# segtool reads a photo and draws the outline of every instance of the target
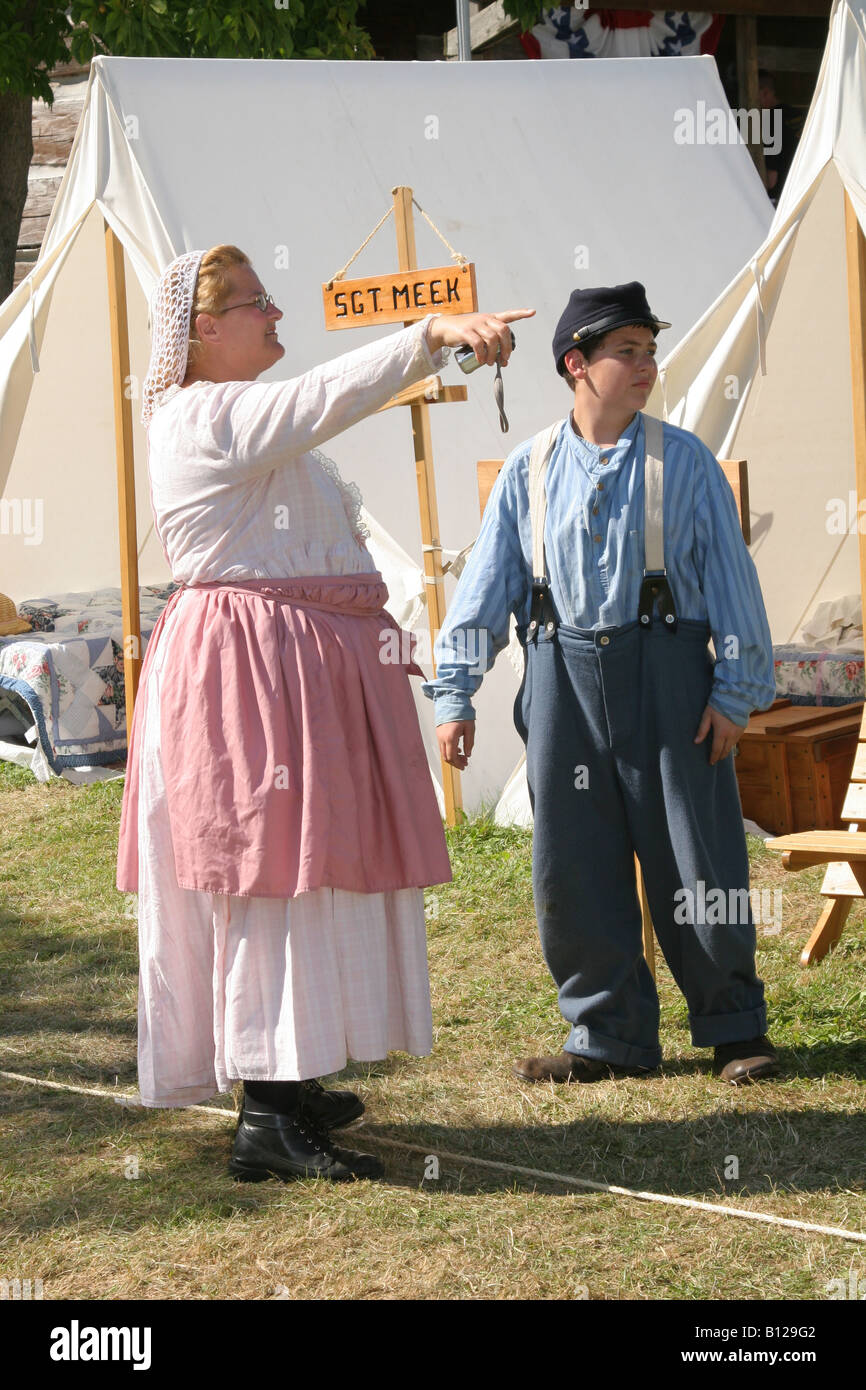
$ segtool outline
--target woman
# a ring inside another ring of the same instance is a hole
[[[509,322],[526,314],[435,316],[284,383],[255,383],[285,353],[276,329],[281,315],[241,250],[220,246],[179,256],[164,272],[152,303],[153,344],[143,408],[156,527],[179,590],[171,598],[149,643],[133,722],[119,844],[118,888],[139,894],[139,1085],[145,1106],[189,1106],[242,1079],[245,1097],[229,1170],[239,1179],[320,1175],[333,1180],[382,1176],[378,1159],[335,1147],[328,1132],[363,1113],[363,1102],[350,1092],[324,1092],[316,1079],[356,1060],[378,1060],[393,1048],[424,1056],[432,1044],[422,887],[450,879],[448,856],[405,669],[379,661],[382,630],[396,626],[383,609],[388,594],[364,542],[359,495],[315,447],[380,407],[395,393],[439,367],[446,346],[469,342],[482,363],[510,357]]]

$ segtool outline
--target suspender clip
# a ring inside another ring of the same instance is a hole
[[[638,620],[643,630],[648,630],[652,623],[654,610],[656,607],[668,630],[676,633],[678,622],[673,595],[664,569],[649,571],[645,570],[639,597]]]
[[[539,631],[542,627],[549,638],[556,630],[557,623],[550,593],[548,577],[543,575],[532,580],[532,598],[530,614],[530,620],[527,627],[527,641],[537,641]]]

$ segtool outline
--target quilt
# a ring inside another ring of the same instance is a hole
[[[864,654],[856,652],[839,652],[809,649],[797,646],[776,646],[774,650],[774,659],[777,696],[789,698],[793,704],[824,705],[830,706],[848,704],[866,698],[866,683],[864,679]]]
[[[20,615],[32,622],[32,632],[0,639],[0,689],[24,702],[31,713],[39,744],[50,769],[58,774],[63,768],[109,764],[123,759],[127,753],[121,591],[109,588],[90,593],[61,594],[17,604]],[[177,586],[173,583],[140,589],[142,656],[160,613]]]

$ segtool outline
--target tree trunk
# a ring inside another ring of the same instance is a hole
[[[5,299],[12,291],[19,231],[27,195],[28,173],[33,154],[32,133],[32,98],[28,95],[6,93],[0,95],[0,300]]]

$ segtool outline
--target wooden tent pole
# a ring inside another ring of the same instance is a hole
[[[428,403],[423,400],[412,400],[411,413],[419,502],[428,616],[432,645],[443,625],[445,616],[444,586],[430,423]],[[399,266],[400,271],[416,270],[417,262],[413,215],[412,188],[399,186],[392,190]],[[462,797],[459,771],[442,759],[443,787],[447,824],[452,827],[462,817]]]
[[[653,924],[643,875],[639,860],[635,855],[636,884],[642,919],[642,936],[644,955],[653,979],[657,978],[655,955],[655,942]]]
[[[123,247],[106,220],[104,224],[107,266],[113,385],[122,607],[123,641],[127,744],[129,739],[141,664],[141,646],[137,535],[131,400],[123,389],[130,376],[128,322]]]
[[[866,241],[847,191],[845,197],[846,245],[852,394],[853,429],[858,516],[866,494]],[[866,539],[862,528],[858,527],[861,603],[862,611],[866,615]]]
[[[757,18],[753,15],[737,14],[735,22],[739,106],[748,111],[759,111],[758,47],[757,42]],[[749,117],[747,129],[749,138],[746,142],[751,156],[763,183],[766,188],[766,167],[763,146],[760,139],[756,142],[751,141],[752,123]]]

